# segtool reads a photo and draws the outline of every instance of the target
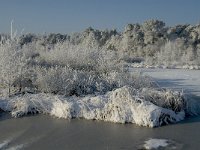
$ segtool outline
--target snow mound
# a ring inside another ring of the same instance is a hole
[[[174,123],[183,120],[185,116],[184,108],[174,109],[169,107],[168,104],[166,108],[162,107],[166,105],[160,105],[157,103],[153,103],[156,99],[158,95],[154,96],[156,91],[161,95],[165,95],[166,91],[159,91],[152,89],[148,89],[137,90],[129,86],[125,86],[114,90],[103,95],[91,95],[83,97],[75,97],[77,96],[66,97],[58,95],[53,95],[41,93],[39,94],[27,94],[13,97],[7,100],[7,104],[1,105],[0,101],[0,107],[5,111],[11,111],[12,117],[18,117],[29,114],[34,114],[39,113],[48,114],[60,118],[64,118],[68,119],[75,118],[82,118],[96,120],[100,120],[119,123],[134,123],[141,126],[155,127],[171,123]],[[144,91],[148,91],[153,90],[154,95],[144,95]],[[170,100],[174,100],[173,96]],[[150,102],[149,97],[152,97]]]

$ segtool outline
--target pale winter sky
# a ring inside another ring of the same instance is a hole
[[[0,0],[0,33],[10,32],[10,22],[13,18],[15,22],[15,28],[19,31],[25,28],[25,32],[33,32],[37,33],[52,32],[69,33],[79,31],[81,31],[90,26],[94,28],[101,29],[115,29],[122,30],[126,24],[131,23],[141,23],[146,20],[153,19],[158,19],[164,21],[168,25],[184,24],[185,23],[195,24],[200,23],[200,0]]]

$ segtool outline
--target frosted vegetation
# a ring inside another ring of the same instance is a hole
[[[90,27],[84,31],[79,33],[67,34],[56,34],[40,35],[30,34],[22,35],[19,40],[20,45],[30,45],[37,42],[37,45],[49,46],[53,46],[59,43],[67,42],[73,45],[94,49],[99,48],[97,49],[111,50],[116,52],[120,55],[121,60],[131,62],[139,62],[144,61],[144,65],[145,64],[156,66],[161,65],[168,67],[178,66],[181,67],[193,66],[194,69],[198,69],[200,64],[200,24],[194,25],[186,24],[173,26],[173,27],[166,26],[163,21],[155,20],[149,20],[141,24],[128,24],[122,32],[118,32],[117,30],[107,30],[101,31]],[[7,38],[9,36],[1,34],[0,39]]]
[[[14,117],[18,117],[28,114],[42,113],[51,115],[62,118],[80,118],[100,120],[122,123],[129,122],[144,126],[154,127],[176,122],[184,119],[186,115],[190,112],[187,102],[182,93],[161,89],[156,84],[150,77],[144,76],[139,73],[130,73],[127,65],[131,62],[139,62],[144,60],[153,64],[171,63],[180,65],[189,64],[199,65],[198,59],[199,55],[199,26],[191,26],[187,25],[173,27],[166,27],[163,22],[155,20],[145,22],[143,25],[135,24],[131,24],[126,27],[124,32],[119,33],[115,30],[107,31],[100,31],[89,28],[83,32],[70,35],[53,34],[47,35],[38,35],[28,34],[20,37],[1,35],[0,52],[0,110],[11,112]],[[195,37],[194,41],[190,40]]]

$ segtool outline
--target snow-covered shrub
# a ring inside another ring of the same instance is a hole
[[[63,42],[65,43],[58,43],[49,49],[47,49],[43,51],[39,51],[39,53],[40,57],[36,58],[41,62],[44,62],[49,65],[56,66],[54,65],[66,66],[78,70],[94,71],[99,72],[107,72],[114,69],[115,70],[117,69],[119,57],[116,52],[97,48],[92,48],[82,47],[78,45],[74,45],[68,42]]]
[[[71,69],[67,67],[62,67],[56,66],[58,67],[54,67],[48,68],[40,67],[36,68],[37,78],[35,82],[35,85],[37,85],[38,91],[47,93],[62,94],[66,95],[67,96],[76,95],[78,96],[92,93],[97,92],[96,85],[99,81],[98,80],[98,76],[89,72],[87,72],[76,70]]]
[[[22,89],[21,81],[24,75],[26,74],[27,70],[27,62],[28,60],[26,59],[24,54],[17,40],[8,40],[1,44],[0,45],[0,71],[1,69],[0,76],[0,83],[4,88],[8,89],[8,95],[11,95],[12,93],[12,87],[15,86],[20,90]],[[17,85],[13,85],[16,80],[18,80],[19,81]]]
[[[35,114],[39,113],[48,114],[49,112],[52,108],[52,101],[56,100],[54,99],[53,98],[52,100],[51,95],[45,95],[45,99],[41,96],[44,96],[44,94],[37,95],[37,99],[36,97],[33,97],[36,95],[27,94],[23,95],[19,95],[15,97],[9,102],[8,101],[7,109],[11,109],[13,117],[20,117],[29,114]]]
[[[122,63],[120,62],[120,58],[119,54],[114,51],[106,50],[102,50],[101,52],[101,49],[97,57],[96,58],[97,62],[96,63],[96,67],[94,71],[100,74],[104,73],[105,74],[109,74],[107,73],[115,71],[118,72],[124,72],[125,70],[123,69],[124,65],[122,61]]]
[[[95,53],[95,49],[91,50],[89,49],[85,49],[79,46],[73,45],[67,42],[63,43],[58,43],[54,46],[49,48],[44,51],[41,51],[39,52],[41,61],[43,61],[47,63],[48,64],[52,65],[69,66],[72,68],[79,69],[86,69],[90,67],[90,64],[94,64],[95,58],[92,58],[92,53]]]
[[[114,89],[117,88],[127,85],[133,86],[134,88],[139,89],[143,87],[153,87],[154,85],[153,81],[148,77],[140,75],[141,74],[131,74],[127,72],[117,72],[115,71],[106,73],[102,73],[100,74],[92,71],[88,72],[89,71],[76,70],[66,67],[57,66],[55,67],[46,68],[44,67],[36,67],[35,69],[36,79],[33,83],[37,88],[38,92],[52,93],[57,94],[63,94],[67,96],[75,95],[78,96],[97,93],[101,94]]]
[[[149,101],[158,106],[169,109],[174,110],[172,111],[177,112],[184,111],[185,108],[186,110],[186,100],[183,94],[183,93],[171,91],[171,90],[160,89],[160,90],[144,88],[141,92],[140,94],[143,96],[144,96],[145,100]]]

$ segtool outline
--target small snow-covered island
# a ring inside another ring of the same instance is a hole
[[[172,26],[166,26],[163,21],[155,20],[149,20],[142,23],[128,24],[122,32],[115,30],[98,30],[90,27],[81,32],[69,34],[15,34],[13,27],[13,22],[11,22],[11,34],[0,34],[0,113],[6,112],[17,118],[26,115],[45,114],[60,118],[64,118],[69,119],[78,118],[107,121],[117,123],[133,123],[140,126],[153,127],[157,127],[181,121],[190,116],[198,115],[198,111],[193,110],[194,103],[184,92],[163,88],[151,77],[138,72],[136,68],[164,68],[194,69],[196,70],[200,69],[200,24],[194,25],[187,24]]]

